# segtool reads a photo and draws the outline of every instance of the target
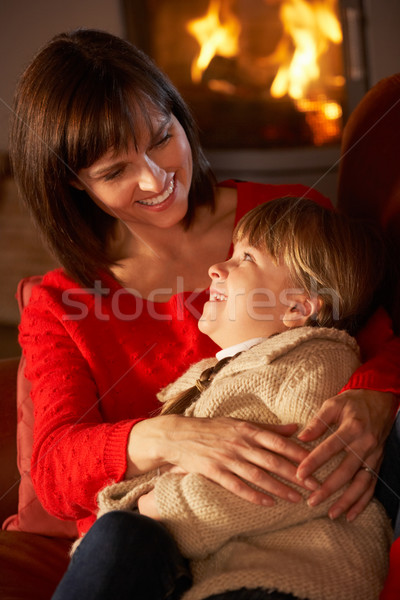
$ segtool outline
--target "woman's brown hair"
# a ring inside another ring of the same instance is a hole
[[[70,186],[80,169],[88,167],[112,147],[117,151],[127,148],[130,142],[137,143],[136,112],[149,123],[149,109],[168,115],[173,114],[185,130],[192,151],[193,163],[193,175],[189,198],[189,208],[183,225],[190,227],[197,205],[205,204],[214,209],[214,177],[200,145],[196,126],[188,108],[177,91],[168,79],[143,52],[122,39],[102,31],[81,29],[57,35],[39,52],[22,75],[16,91],[10,141],[10,153],[14,176],[24,199],[50,248],[67,272],[83,286],[92,287],[101,270],[109,271],[112,263],[107,251],[107,240],[117,220],[100,209],[85,192]]]

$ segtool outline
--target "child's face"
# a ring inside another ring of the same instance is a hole
[[[277,265],[265,250],[252,247],[245,240],[235,245],[232,258],[223,263],[215,264],[208,270],[212,281],[210,289],[210,300],[205,303],[199,323],[199,329],[206,334],[222,348],[225,348],[255,337],[268,337],[273,334],[282,332],[289,326],[283,322],[284,317],[295,303],[291,294],[289,272],[285,264]]]

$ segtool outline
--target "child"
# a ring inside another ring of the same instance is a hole
[[[234,233],[234,251],[231,259],[210,268],[211,284],[209,301],[205,305],[198,327],[223,349],[214,357],[193,365],[183,376],[159,393],[164,411],[205,418],[227,417],[262,423],[297,423],[302,427],[327,398],[337,394],[360,363],[357,344],[348,332],[355,333],[370,311],[383,268],[380,241],[370,229],[304,199],[282,198],[257,207],[242,218]],[[198,600],[234,590],[238,599],[244,587],[244,597],[268,597],[268,591],[274,590],[309,600],[376,600],[385,578],[391,531],[383,508],[373,500],[357,519],[350,523],[344,519],[330,520],[327,513],[332,499],[314,507],[307,503],[308,493],[301,486],[292,485],[302,497],[296,505],[277,498],[274,504],[266,497],[265,506],[253,504],[195,473],[188,474],[172,468],[161,474],[155,472],[107,487],[99,495],[100,515],[114,509],[139,508],[140,512],[161,521],[173,535],[183,555],[190,560],[194,584],[184,596],[184,600]],[[317,478],[324,481],[343,458],[343,452],[318,471]],[[237,476],[246,480],[246,473],[237,472]],[[234,462],[234,443],[232,439],[232,458]]]

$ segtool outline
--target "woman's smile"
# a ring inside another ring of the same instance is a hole
[[[160,194],[156,196],[152,197],[147,200],[138,200],[135,202],[153,210],[163,210],[169,207],[172,203],[174,199],[175,183],[175,176],[174,174],[169,183],[164,191]]]

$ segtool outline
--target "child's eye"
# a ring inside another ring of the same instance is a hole
[[[243,256],[243,260],[245,261],[249,261],[254,262],[254,260],[251,254],[250,254],[246,252],[244,252]]]

